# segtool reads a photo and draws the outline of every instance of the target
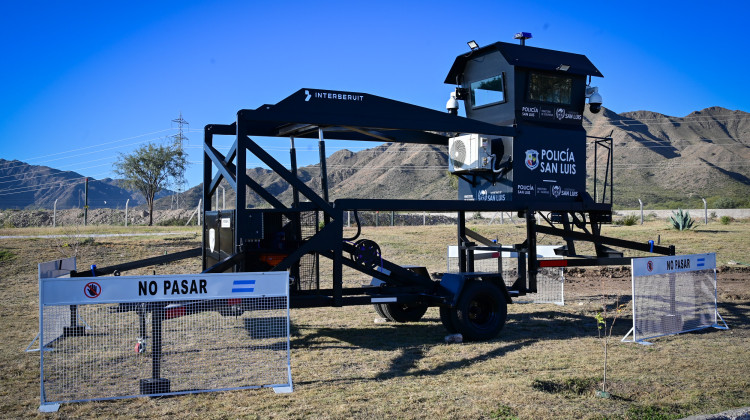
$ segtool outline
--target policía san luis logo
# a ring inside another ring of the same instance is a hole
[[[537,150],[530,149],[525,152],[526,156],[525,159],[525,164],[527,168],[531,170],[535,170],[539,165],[539,154]]]

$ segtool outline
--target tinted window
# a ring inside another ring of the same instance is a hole
[[[503,102],[505,101],[504,92],[504,84],[502,74],[482,80],[470,83],[471,92],[470,93],[472,108]]]
[[[571,104],[572,78],[564,76],[548,75],[543,74],[531,73],[529,78],[529,82],[527,100],[532,101],[569,105]]]

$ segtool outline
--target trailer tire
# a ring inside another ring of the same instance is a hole
[[[440,314],[440,318],[441,322],[449,334],[454,334],[458,332],[458,331],[453,323],[452,317],[453,315],[453,309],[449,307],[445,306],[445,307],[441,306],[439,310]]]
[[[423,317],[429,307],[424,304],[405,304],[394,302],[396,303],[384,303],[379,305],[385,318],[393,322],[405,323],[406,322],[414,322],[418,321]]]
[[[483,281],[468,281],[465,286],[455,308],[451,312],[451,320],[458,333],[462,334],[465,341],[485,341],[496,337],[505,324],[507,316],[507,302],[503,293],[494,283]]]
[[[376,303],[377,304],[373,304],[373,306],[377,314],[382,318],[387,318],[382,308],[382,304]]]

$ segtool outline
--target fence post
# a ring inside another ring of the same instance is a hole
[[[639,200],[640,210],[640,223],[642,226],[644,222],[643,207],[643,203],[641,199],[639,197],[638,202]]]
[[[129,199],[126,200],[125,211],[125,227],[129,226],[128,225],[128,213]]]
[[[426,212],[423,212],[423,226],[426,226]]]
[[[394,226],[394,211],[391,211],[391,226]]]
[[[705,225],[709,224],[708,223],[708,219],[707,204],[707,200],[706,202],[705,198],[701,198],[703,202],[704,206],[704,215]]]
[[[197,207],[198,216],[197,220],[198,222],[198,226],[202,226],[202,222],[201,218],[202,214],[201,209],[202,199],[199,199],[198,208]]]
[[[56,207],[58,200],[59,199],[56,199],[53,206],[53,228],[56,227]]]

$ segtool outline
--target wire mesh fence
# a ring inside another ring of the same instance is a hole
[[[127,294],[118,303],[118,292],[111,293],[100,302],[70,305],[71,297],[40,300],[40,318],[41,340],[46,344],[41,359],[42,403],[112,399],[148,395],[160,395],[264,387],[291,387],[289,357],[288,276],[276,276],[266,279],[246,280],[261,273],[207,275],[204,286],[196,286],[194,290],[209,295],[207,299],[190,298],[191,283],[178,282],[180,292],[187,293],[185,300],[170,294],[175,290],[155,290],[155,298],[137,300]],[[131,291],[145,284],[138,292],[147,291],[149,283],[167,287],[166,276],[97,278],[98,290],[80,293],[86,299],[94,301],[114,286],[109,280],[127,284]],[[42,296],[63,288],[75,291],[90,287],[81,280],[68,279],[67,283],[45,284],[46,279],[41,279]],[[67,326],[60,335],[60,313],[75,309],[77,319],[85,320],[85,325]],[[268,294],[269,288],[253,287],[261,282],[280,283],[270,288],[286,290],[282,295]],[[215,285],[229,281],[229,286]]]
[[[633,327],[623,341],[632,333],[634,342],[643,342],[648,339],[711,327],[726,328],[726,324],[719,325],[720,316],[717,311],[716,288],[715,254],[698,254],[634,259],[632,265]]]
[[[538,268],[537,277],[537,292],[514,297],[513,302],[536,303],[552,303],[560,305],[564,305],[564,269],[555,267]],[[474,255],[480,258],[474,260],[474,272],[501,273],[506,287],[511,287],[518,277],[519,273],[518,253],[505,251],[501,253],[502,258],[481,258],[494,253],[494,251],[478,250]],[[447,273],[459,273],[458,258],[458,247],[453,245],[448,247],[447,264]],[[538,259],[553,258],[556,246],[538,246]],[[522,270],[527,270],[527,266],[523,265]]]

